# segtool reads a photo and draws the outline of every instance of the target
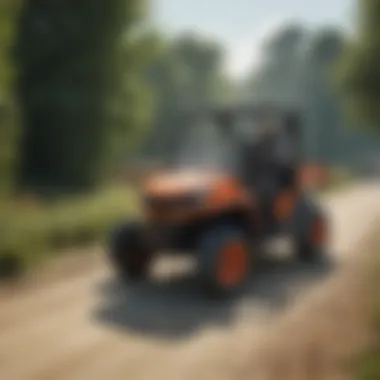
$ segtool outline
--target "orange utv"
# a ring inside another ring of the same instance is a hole
[[[287,135],[294,142],[293,146],[300,148],[301,125],[299,116],[296,112],[276,106],[258,105],[212,108],[196,112],[187,119],[191,134],[186,139],[187,146],[180,150],[182,154],[178,162],[168,169],[149,176],[145,180],[141,188],[144,212],[142,221],[131,221],[119,226],[111,233],[109,245],[110,260],[119,274],[130,281],[145,278],[153,258],[159,253],[168,251],[195,255],[198,267],[197,274],[199,283],[206,294],[225,295],[240,289],[252,273],[264,245],[268,240],[280,236],[290,237],[297,258],[303,260],[314,260],[322,257],[327,240],[327,228],[326,217],[312,195],[304,187],[299,175],[301,166],[301,152],[294,162],[289,181],[282,182],[277,163],[270,161],[270,145],[265,145],[264,140],[267,136],[262,132],[272,128],[272,142]],[[185,129],[185,123],[180,127]]]

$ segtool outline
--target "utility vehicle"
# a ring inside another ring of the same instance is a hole
[[[266,153],[261,144],[262,132],[269,125],[282,133],[287,133],[300,147],[301,119],[298,112],[275,105],[256,104],[247,106],[215,107],[200,109],[185,117],[185,121],[181,128],[189,128],[197,138],[190,150],[183,149],[182,159],[166,170],[154,173],[144,180],[141,190],[143,205],[143,219],[126,222],[112,231],[109,244],[109,257],[117,273],[131,281],[144,278],[155,255],[168,251],[195,255],[198,267],[197,274],[199,283],[207,294],[227,295],[240,289],[248,278],[254,274],[255,263],[262,251],[263,244],[269,239],[284,235],[290,237],[293,243],[295,257],[300,260],[314,260],[322,257],[327,242],[328,232],[326,217],[312,195],[305,190],[299,176],[295,175],[287,185],[281,182],[275,165],[264,163]],[[300,172],[302,165],[301,153],[300,158],[294,165],[294,173]],[[187,142],[192,142],[189,136]]]

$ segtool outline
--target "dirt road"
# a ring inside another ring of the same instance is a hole
[[[366,183],[354,186],[338,195],[332,196],[324,202],[332,218],[333,232],[332,253],[338,260],[338,268],[309,266],[286,262],[266,265],[255,277],[239,299],[211,304],[199,298],[192,282],[191,273],[186,267],[189,263],[163,261],[158,264],[152,282],[126,289],[116,282],[104,263],[101,255],[92,260],[88,269],[69,274],[58,280],[46,281],[39,285],[27,284],[12,292],[7,291],[0,295],[0,380],[98,380],[122,380],[226,379],[238,378],[237,369],[242,358],[255,344],[256,336],[261,335],[287,311],[308,300],[308,295],[339,269],[376,219],[380,216],[380,184]]]

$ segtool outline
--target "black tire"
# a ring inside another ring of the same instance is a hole
[[[198,268],[199,282],[202,290],[208,297],[217,298],[225,297],[233,294],[243,287],[249,275],[251,267],[251,254],[247,237],[238,227],[219,225],[212,228],[205,232],[200,241],[198,252]],[[231,286],[224,286],[218,278],[218,265],[221,259],[223,250],[229,242],[240,242],[246,249],[245,253],[246,263],[245,272],[240,282]]]
[[[112,264],[122,279],[127,281],[143,279],[147,274],[152,255],[145,243],[143,233],[143,226],[137,222],[129,222],[115,229],[111,235],[110,239],[109,248],[110,259]]]
[[[297,206],[296,215],[294,237],[296,259],[305,262],[321,262],[325,260],[327,252],[327,236],[329,227],[326,217],[321,209],[309,199],[302,198]],[[323,242],[317,241],[314,237],[314,230],[316,227],[316,223],[321,223],[325,231],[326,237]]]
[[[311,243],[306,241],[298,241],[296,247],[296,256],[299,261],[304,262],[308,262],[312,263],[322,261],[322,258],[323,260],[325,254],[324,249],[322,249],[315,247],[316,246]]]

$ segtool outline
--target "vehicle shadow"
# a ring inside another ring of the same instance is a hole
[[[222,300],[210,300],[203,296],[196,282],[196,275],[192,272],[183,273],[174,275],[169,278],[147,280],[138,284],[128,285],[122,283],[116,279],[110,278],[99,285],[100,304],[93,312],[93,316],[97,322],[112,328],[122,329],[127,332],[153,336],[170,339],[177,339],[186,337],[208,326],[227,326],[235,320],[237,306],[244,305],[253,310],[282,311],[292,304],[295,295],[325,278],[334,270],[335,266],[330,260],[318,263],[301,263],[290,260],[275,260],[267,259],[262,261],[256,269],[256,273],[241,292],[236,296]]]

